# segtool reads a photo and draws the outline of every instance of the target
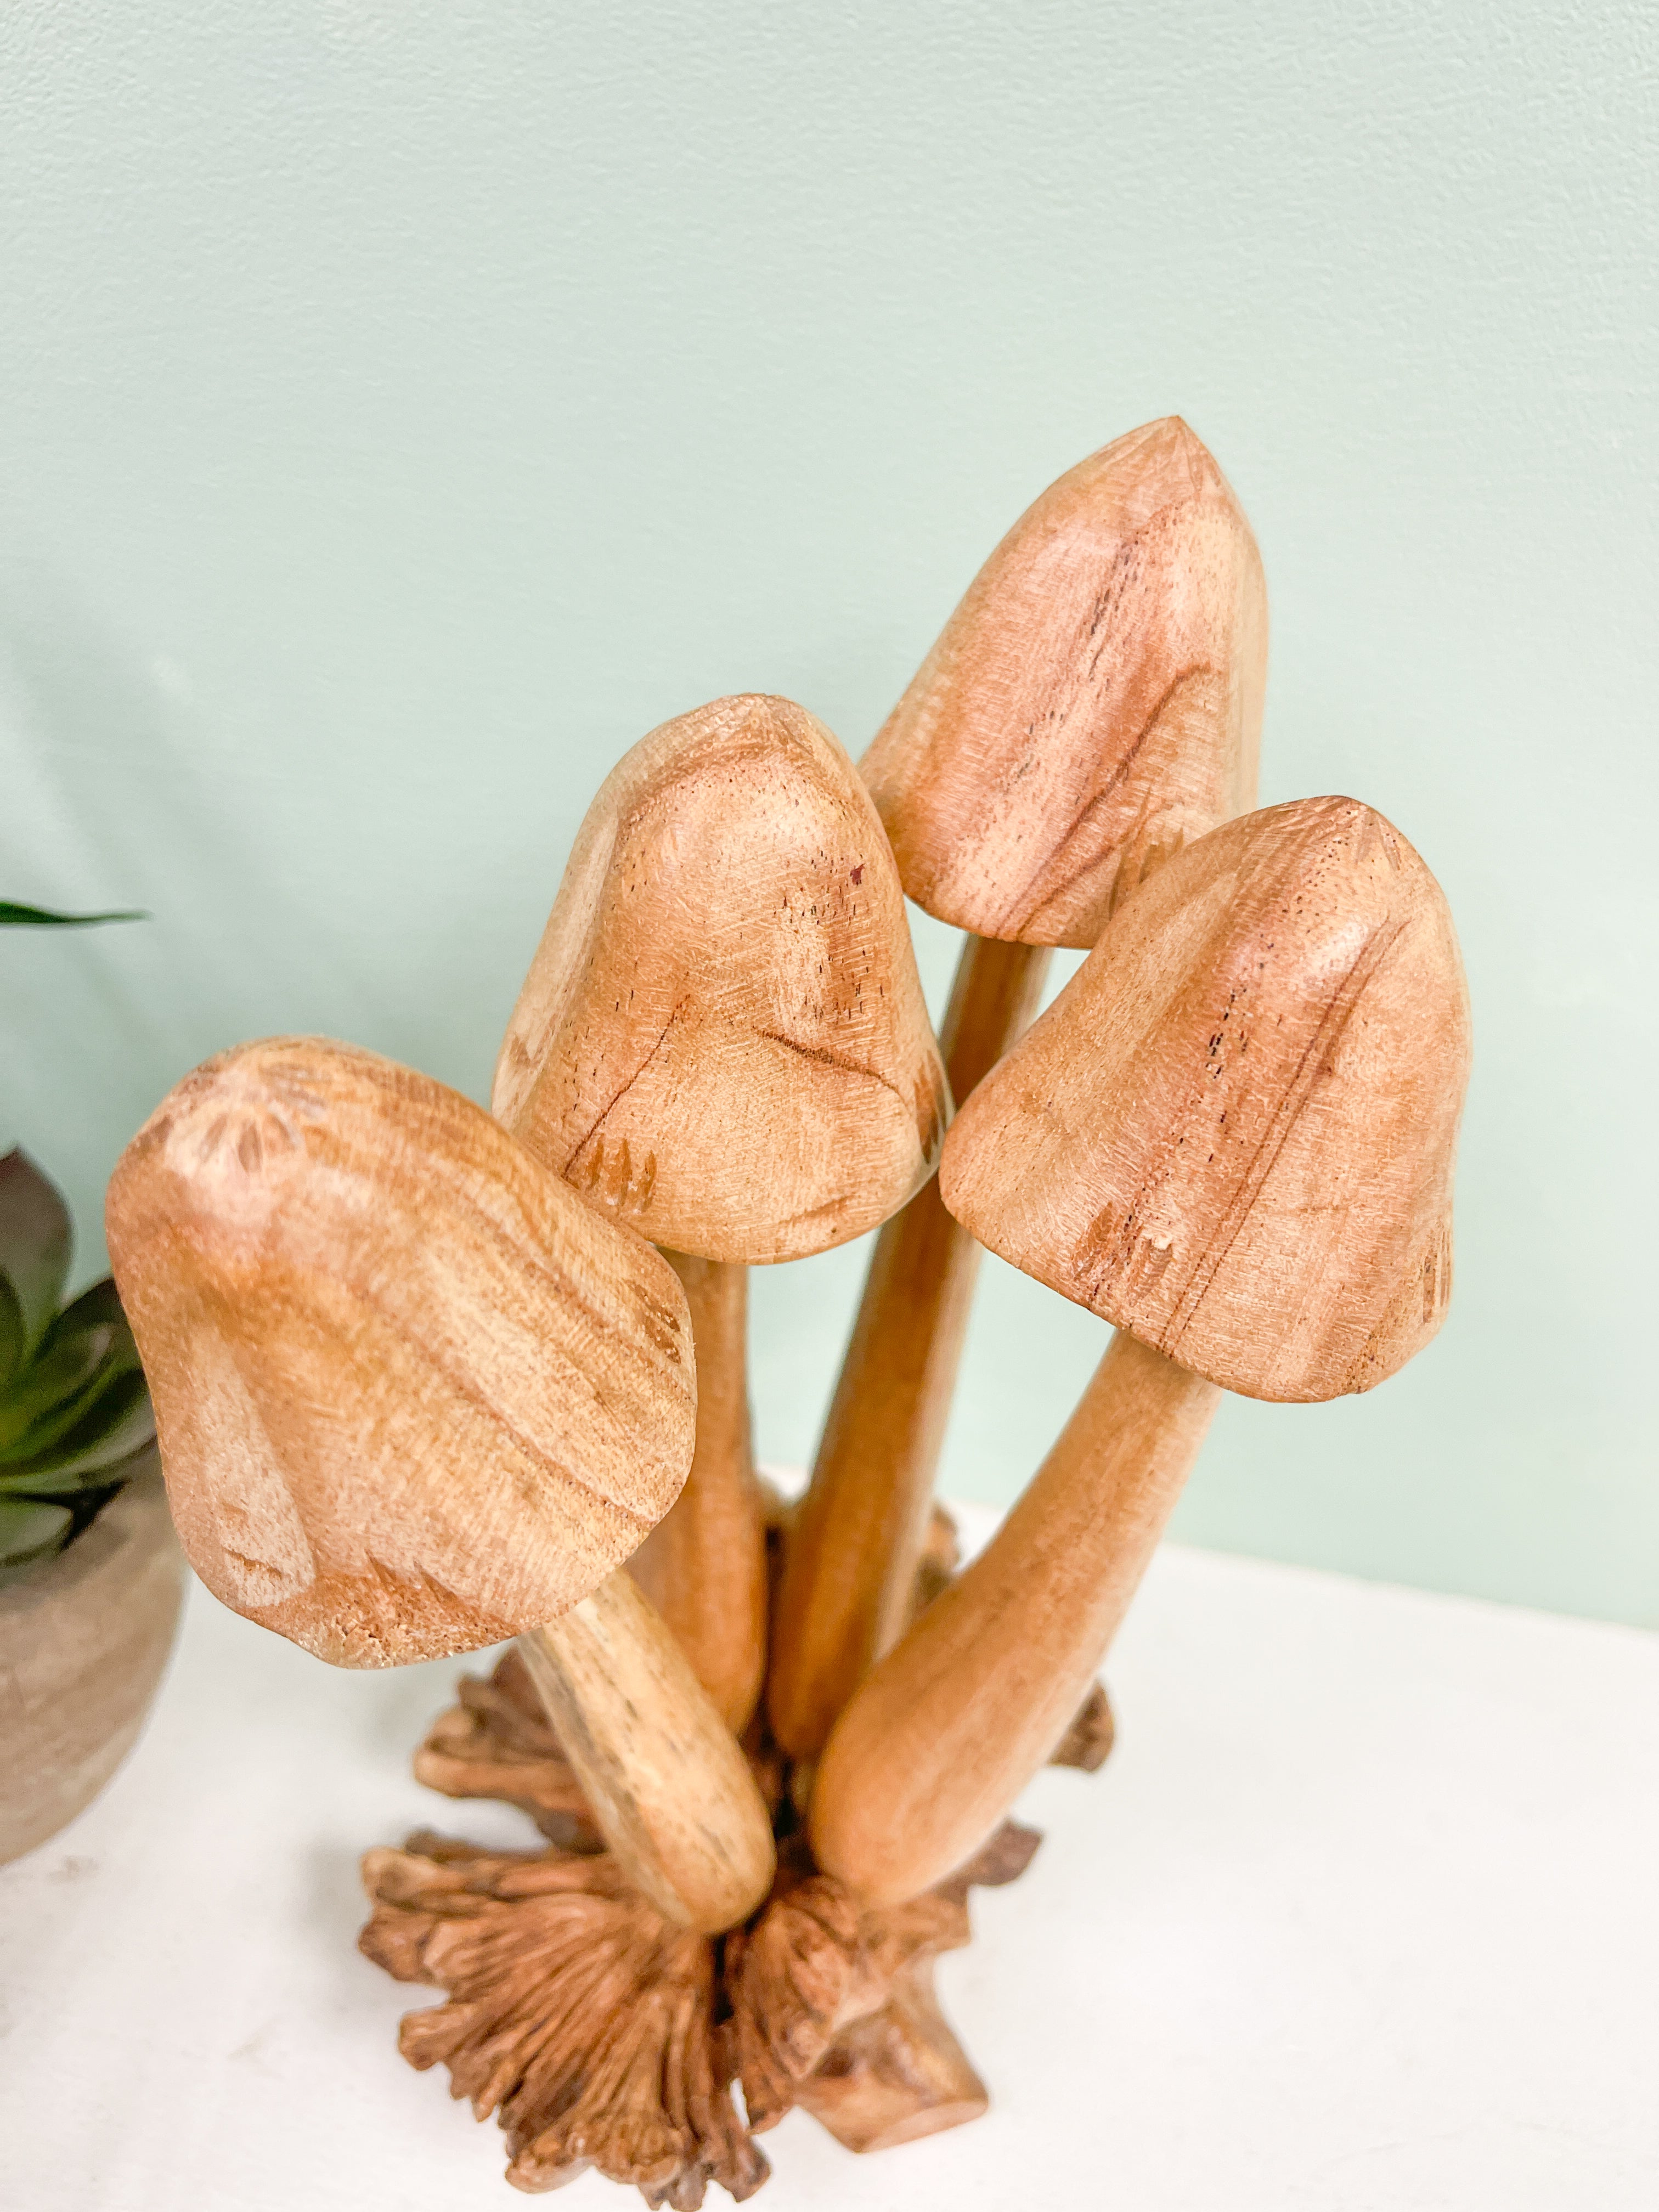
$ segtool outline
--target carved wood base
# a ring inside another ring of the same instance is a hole
[[[772,1897],[755,1923],[726,1940],[726,1982],[732,2009],[733,2069],[741,2080],[751,2130],[763,2133],[799,2103],[849,2148],[860,2152],[921,2136],[980,2115],[988,2104],[986,2091],[939,2011],[932,1984],[933,1961],[944,1951],[964,1947],[972,1937],[966,1901],[969,1887],[1006,1884],[1022,1874],[1042,1840],[1036,1831],[1008,1822],[968,1867],[940,1887],[895,1909],[864,1911],[839,1882],[813,1869],[803,1844],[784,1856]]]
[[[488,1851],[422,1831],[400,1850],[372,1850],[362,1868],[374,1911],[359,1939],[363,1954],[399,1980],[441,1987],[446,2002],[404,2016],[398,2048],[416,2069],[447,2064],[453,2096],[471,2101],[476,2118],[499,2116],[509,2155],[507,2179],[529,2193],[558,2188],[590,2166],[638,2188],[648,2204],[695,2212],[712,2179],[741,2202],[763,2185],[770,2170],[754,2139],[799,2103],[854,2151],[885,2148],[979,2116],[988,2097],[939,2012],[931,1984],[933,1959],[969,1941],[968,1887],[1014,1880],[1039,1844],[1036,1832],[1007,1824],[981,1857],[946,1887],[894,1911],[862,1915],[842,1887],[799,1857],[750,1929],[714,1942],[666,1923],[602,1853]],[[746,2125],[732,2098],[735,2081],[743,2087]]]
[[[739,2202],[762,2185],[769,2170],[732,2101],[728,2038],[720,2031],[716,1945],[668,1922],[624,1882],[609,1855],[564,1852],[492,1853],[421,1832],[403,1849],[370,1851],[362,1875],[375,1910],[359,1939],[363,1953],[399,1979],[441,1986],[447,2002],[404,2016],[398,2048],[413,2066],[448,2065],[453,2095],[470,2100],[478,2119],[498,2112],[509,2153],[508,2181],[531,2193],[558,2188],[590,2166],[639,2188],[648,2204],[694,2212],[713,2178]]]
[[[1008,1821],[970,1863],[937,1888],[898,1907],[870,1911],[811,1863],[794,1802],[796,1778],[757,1722],[744,1746],[779,1828],[779,1869],[771,1897],[749,1925],[713,1942],[667,1923],[626,1882],[606,1852],[522,1662],[514,1650],[486,1678],[467,1677],[414,1758],[416,1778],[451,1797],[503,1799],[526,1811],[550,1840],[543,1850],[496,1853],[422,1831],[399,1850],[370,1850],[362,1866],[373,1913],[359,1940],[364,1954],[398,1979],[441,1988],[445,2002],[404,2017],[398,2047],[414,2066],[447,2065],[453,2094],[502,2124],[513,2185],[532,2193],[557,2188],[589,2166],[638,2188],[648,2204],[695,2212],[712,2179],[740,2202],[762,2186],[770,2169],[755,2139],[799,2105],[852,2151],[878,2150],[963,2124],[987,2110],[988,2094],[941,2014],[932,1984],[936,1958],[969,1942],[969,1889],[1016,1881],[1039,1846],[1038,1832]],[[1053,1761],[1094,1771],[1112,1746],[1111,1708],[1097,1684]],[[939,1514],[918,1578],[919,1606],[941,1589],[956,1565],[954,1528]]]
[[[509,1802],[528,1814],[551,1843],[570,1851],[599,1852],[603,1844],[574,1771],[566,1759],[522,1658],[515,1648],[509,1650],[489,1677],[463,1676],[458,1686],[459,1703],[438,1717],[413,1759],[414,1773],[421,1783],[453,1799],[485,1798]]]

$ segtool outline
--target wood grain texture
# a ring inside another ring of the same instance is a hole
[[[746,1363],[747,1270],[736,1263],[707,1261],[665,1251],[687,1294],[696,1355],[698,1391],[696,1449],[690,1472],[678,1498],[629,1562],[628,1571],[667,1624],[716,1709],[735,1736],[741,1737],[759,1699],[767,1659],[768,1566],[764,1513],[752,1461]]]
[[[758,2134],[774,2127],[797,2103],[813,2112],[848,2147],[862,2151],[913,2139],[975,2118],[985,2109],[985,2093],[932,2002],[933,1961],[972,1938],[967,1900],[970,1887],[1006,1885],[1023,1874],[1042,1840],[1036,1832],[1008,1822],[956,1875],[936,1888],[883,1910],[813,1867],[799,1842],[786,1850],[773,1895],[755,1924],[727,1939],[724,1967],[732,2009],[732,2039],[750,2127]]]
[[[818,1865],[873,1905],[890,1905],[921,1893],[964,1863],[994,1830],[1026,1784],[1061,1743],[1130,1601],[1200,1446],[1219,1395],[1215,1388],[1121,1333],[1047,1459],[987,1547],[925,1611],[856,1692],[831,1735],[814,1784],[809,1832]]]
[[[713,1934],[742,1921],[765,1898],[775,1867],[771,1818],[741,1750],[700,1686],[677,1641],[629,1576],[620,1571],[560,1615],[520,1637],[520,1650],[610,1850],[629,1880],[666,1919]]]
[[[773,1734],[794,1759],[816,1758],[856,1685],[904,1627],[976,1277],[980,1245],[948,1215],[933,1180],[880,1231],[809,1486],[792,1520],[767,1687]],[[960,958],[942,1039],[952,1096],[964,1099],[1032,1018],[1049,956],[1041,949],[970,937]]]
[[[921,1185],[935,1164],[949,1105],[915,965],[897,874],[878,817],[847,755],[819,722],[787,700],[750,695],[716,702],[653,731],[611,771],[589,811],[501,1048],[492,1102],[495,1112],[532,1152],[602,1208],[665,1247],[717,1261],[779,1261],[831,1247],[879,1224]]]
[[[1188,846],[1128,898],[1073,982],[967,1103],[947,1144],[940,1184],[950,1209],[1004,1257],[1124,1325],[1071,1422],[990,1546],[920,1618],[859,1690],[832,1733],[814,1781],[809,1832],[820,1866],[875,1904],[891,1904],[933,1883],[989,1832],[1055,1745],[1127,1607],[1200,1447],[1221,1384],[1270,1398],[1317,1398],[1372,1386],[1434,1333],[1449,1286],[1450,1173],[1468,1056],[1468,1004],[1450,918],[1427,868],[1380,816],[1349,799],[1316,799],[1255,813]]]
[[[864,2154],[919,2140],[981,2118],[989,2108],[989,2093],[944,2016],[934,1989],[933,1958],[926,1955],[896,1974],[883,2007],[851,2022],[842,2031],[816,2070],[797,2089],[795,2101],[849,2151]]]
[[[412,1770],[418,1782],[453,1799],[492,1798],[513,1804],[529,1816],[549,1841],[564,1850],[592,1852],[604,1844],[579,1778],[568,1759],[516,1643],[503,1652],[489,1676],[463,1675],[456,1686],[457,1703],[439,1715],[414,1756]]]
[[[861,765],[890,833],[908,894],[934,913],[979,933],[964,949],[945,1034],[952,1095],[963,1102],[1030,1020],[1043,969],[1024,945],[1091,944],[1119,899],[1183,844],[1254,800],[1266,643],[1265,587],[1249,528],[1213,461],[1183,423],[1171,418],[1121,440],[1052,486],[994,554]],[[955,1229],[933,1185],[881,1233],[808,1493],[793,1534],[768,1698],[775,1732],[797,1758],[815,1757],[856,1684],[896,1635],[948,1413],[976,1273],[977,1246]]]
[[[697,2145],[707,2140],[732,2173],[764,2179],[765,2162],[751,2147],[740,2157],[725,2133],[730,2102],[685,2103],[687,2077],[705,2061],[682,2036],[716,2027],[705,2058],[718,2088],[741,2072],[749,2126],[763,2130],[799,2103],[851,2149],[876,2149],[961,2124],[984,2111],[985,2090],[939,2013],[931,1983],[935,1955],[967,1942],[969,1887],[1012,1881],[1027,1866],[1040,1838],[1011,1822],[933,1893],[878,1911],[815,1869],[798,1828],[781,1848],[775,1887],[762,1911],[713,1947],[665,1919],[625,1878],[614,1854],[603,1854],[584,1794],[516,1648],[502,1656],[490,1677],[463,1680],[460,1705],[439,1718],[416,1758],[416,1774],[456,1796],[502,1796],[532,1812],[554,1842],[587,1854],[588,1871],[568,1868],[564,1852],[501,1856],[417,1838],[404,1853],[371,1853],[364,1870],[377,1909],[361,1947],[394,1975],[441,1982],[456,2002],[404,2023],[404,2052],[416,2066],[447,2060],[456,2093],[501,2112],[520,2188],[551,2187],[569,2178],[579,2154],[639,2186],[650,2203],[696,2204],[712,2174]],[[937,1510],[913,1595],[917,1614],[936,1598],[958,1562],[954,1526]],[[1097,1686],[1085,1699],[1056,1755],[1095,1766],[1109,1743],[1110,1715]],[[763,1793],[787,1826],[788,1771],[757,1716],[744,1746]],[[616,1916],[556,1906],[560,1896],[609,1899]],[[584,1923],[582,1942],[547,1942],[564,1918]],[[620,1974],[613,1935],[647,1971]],[[672,2179],[653,2179],[665,2141],[675,2146]],[[768,1486],[768,1522],[774,1538],[786,1509]]]
[[[383,1666],[479,1648],[557,1613],[600,1583],[673,1502],[692,1456],[696,1370],[686,1301],[671,1267],[647,1243],[596,1215],[478,1108],[439,1083],[369,1053],[318,1038],[283,1038],[248,1045],[208,1062],[172,1091],[125,1152],[108,1190],[111,1259],[149,1382],[173,1516],[191,1564],[224,1603],[339,1665]]]
[[[420,1832],[401,1850],[374,1850],[362,1864],[374,1911],[358,1942],[364,1954],[399,1980],[441,1987],[446,2002],[405,2014],[398,2039],[403,2056],[418,2069],[445,2064],[454,2096],[468,2100],[477,2119],[498,2113],[509,2154],[507,2180],[530,2194],[559,2189],[589,2168],[638,2188],[647,2204],[696,2212],[713,2179],[739,2202],[761,2187],[769,2171],[732,2103],[732,2069],[717,2013],[719,1986],[714,1946],[658,1914],[609,1856],[578,1856],[558,1851],[495,1853]]]
[[[799,2103],[851,2149],[884,2148],[980,2116],[986,2093],[939,2013],[931,1983],[935,1957],[969,1942],[968,1887],[1017,1880],[1040,1838],[1009,1823],[969,1869],[931,1895],[876,1913],[798,1862],[785,1869],[764,1915],[719,1945],[663,1919],[608,1855],[489,1851],[424,1832],[364,1856],[362,1874],[374,1911],[358,1941],[362,1954],[398,1980],[442,1988],[446,2002],[405,2015],[398,2037],[402,2055],[418,2069],[442,2063],[477,2118],[498,2115],[509,2152],[508,2180],[527,2193],[559,2189],[589,2167],[638,2189],[648,2205],[696,2212],[712,2180],[741,2202],[768,2179],[768,2161],[752,2138]],[[747,2125],[731,2094],[741,2071]]]
[[[1252,803],[1265,678],[1267,614],[1260,558],[1244,514],[1212,458],[1183,422],[1173,416],[1128,434],[1071,471],[1041,496],[993,552],[860,765],[892,842],[907,893],[938,917],[986,936],[1091,947],[1120,898],[1170,853]]]
[[[457,1703],[438,1715],[414,1757],[416,1778],[452,1798],[487,1797],[514,1804],[529,1815],[550,1842],[568,1850],[598,1850],[604,1844],[580,1784],[516,1644],[503,1651],[489,1675],[463,1675],[457,1686]],[[1049,1761],[1092,1774],[1112,1751],[1115,1723],[1105,1690],[1098,1682],[1090,1687]],[[949,1585],[961,1562],[955,1526],[947,1510],[934,1505],[906,1614],[907,1627]],[[757,1716],[744,1739],[744,1748],[763,1796],[776,1806],[788,1792],[787,1762]],[[768,1548],[774,1575],[786,1508],[774,1492],[768,1502]]]
[[[1223,827],[1181,853],[1127,899],[1091,959],[964,1108],[951,1133],[940,1175],[944,1202],[983,1243],[1025,1271],[1229,1389],[1270,1401],[1318,1400],[1370,1389],[1401,1367],[1437,1329],[1450,1291],[1452,1166],[1470,1049],[1468,1004],[1455,937],[1440,888],[1410,845],[1378,813],[1352,799],[1324,797],[1264,810]]]

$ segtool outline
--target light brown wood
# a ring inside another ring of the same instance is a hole
[[[439,1715],[413,1759],[413,1772],[422,1784],[453,1798],[495,1798],[514,1805],[529,1815],[549,1841],[562,1849],[592,1852],[604,1846],[578,1777],[567,1759],[516,1643],[502,1654],[489,1677],[465,1674],[457,1684],[457,1703]]]
[[[944,1202],[980,1239],[1015,1265],[1231,1390],[1271,1400],[1315,1400],[1370,1388],[1401,1367],[1437,1329],[1450,1288],[1450,1178],[1470,1048],[1468,1000],[1455,937],[1440,888],[1414,850],[1379,814],[1354,800],[1328,797],[1264,810],[1212,832],[1140,886],[1054,1005],[976,1092],[954,1126],[940,1176]]]
[[[619,1571],[562,1615],[520,1636],[519,1647],[610,1850],[629,1880],[666,1919],[712,1934],[740,1922],[760,1904],[770,1887],[775,1864],[770,1817],[740,1748],[697,1681],[677,1640],[626,1572]]]
[[[880,1231],[809,1487],[791,1522],[768,1686],[769,1714],[776,1740],[796,1759],[815,1758],[856,1685],[904,1627],[977,1272],[980,1246],[947,1214],[932,1181]],[[952,1096],[964,1099],[1034,1015],[1048,958],[1046,950],[969,937],[961,955],[942,1039]]]
[[[500,2110],[520,2187],[551,2186],[573,2174],[579,2154],[659,2202],[695,2207],[708,2178],[765,2179],[759,2152],[731,2143],[726,2085],[740,2072],[750,2128],[763,2131],[799,2103],[851,2149],[881,2148],[975,2118],[985,2108],[985,2090],[939,2013],[931,1983],[933,1958],[969,1941],[968,1891],[1017,1880],[1038,1845],[1036,1832],[1006,1822],[981,1853],[936,1890],[890,1910],[873,1909],[813,1868],[799,1832],[787,1844],[766,1910],[713,1948],[666,1923],[599,1846],[585,1796],[515,1646],[486,1678],[464,1678],[459,1705],[440,1717],[416,1759],[416,1774],[453,1796],[501,1796],[531,1812],[561,1851],[496,1856],[420,1837],[403,1852],[370,1853],[364,1875],[376,1908],[361,1948],[402,1979],[439,1981],[456,2002],[404,2022],[403,2050],[417,2067],[447,2060],[455,2092]],[[939,1509],[915,1581],[915,1612],[933,1602],[957,1564],[954,1528]],[[1109,1743],[1109,1713],[1097,1685],[1054,1756],[1097,1765]],[[787,1797],[787,1769],[757,1719],[745,1746],[769,1802]],[[717,2093],[693,2107],[683,2092],[706,2063]],[[581,1944],[548,1942],[566,1917],[582,1929]],[[782,1501],[769,1494],[767,1520],[775,1536]],[[587,1872],[568,1865],[571,1847],[588,1856]]]
[[[881,2008],[850,2023],[797,2091],[795,2101],[849,2150],[864,2154],[921,2139],[981,2118],[989,2109],[989,2094],[940,2010],[933,1985],[932,1957],[925,1957],[900,1971]]]
[[[413,1758],[416,1779],[453,1798],[483,1797],[511,1802],[527,1814],[551,1842],[567,1850],[592,1850],[603,1847],[585,1795],[516,1644],[501,1655],[489,1675],[463,1675],[457,1686],[457,1703],[439,1714]],[[1114,1720],[1105,1691],[1097,1682],[1089,1689],[1050,1761],[1090,1773],[1099,1770],[1113,1747]],[[960,1563],[955,1527],[947,1511],[935,1505],[907,1614],[907,1626],[948,1586]],[[777,1747],[757,1721],[744,1738],[744,1747],[764,1798],[776,1805],[788,1792],[786,1763]],[[779,1542],[781,1502],[774,1495],[768,1502],[769,1555]]]
[[[944,1077],[915,967],[897,874],[878,817],[846,753],[819,722],[787,700],[749,695],[720,701],[662,726],[634,748],[606,779],[584,823],[502,1048],[491,1103],[504,1124],[595,1204],[665,1247],[719,1261],[775,1262],[816,1252],[875,1228],[919,1188],[934,1165],[949,1107]]]
[[[187,1078],[127,1148],[110,1189],[111,1257],[149,1382],[169,1492],[186,1555],[223,1601],[337,1664],[382,1666],[471,1649],[526,1630],[526,1653],[603,1832],[637,1885],[673,1917],[702,1927],[742,1917],[766,1893],[773,1862],[769,1818],[739,1753],[665,1628],[617,1565],[678,1494],[692,1453],[696,1372],[686,1300],[672,1268],[641,1239],[601,1218],[470,1101],[378,1056],[310,1038],[243,1047]]]
[[[1199,1449],[1218,1397],[1216,1388],[1120,1334],[1048,1458],[986,1549],[927,1609],[854,1697],[833,1733],[818,1770],[810,1814],[811,1844],[819,1865],[874,1905],[896,1905],[941,1881],[994,1831],[1020,1790],[1061,1742],[1136,1587]]]
[[[1266,663],[1267,604],[1259,556],[1243,512],[1211,455],[1182,421],[1172,416],[1127,434],[1061,477],[1019,520],[991,556],[861,763],[910,896],[939,917],[982,935],[1091,947],[1120,898],[1172,851],[1252,803]]]
[[[1011,948],[1000,960],[986,939],[1091,945],[1118,900],[1185,842],[1254,801],[1267,641],[1265,589],[1249,526],[1211,456],[1177,418],[1123,437],[1052,486],[995,550],[861,764],[892,839],[907,893],[937,915],[983,934],[963,951],[945,1040],[951,1091],[960,1103],[1026,1024],[1043,965]],[[807,1497],[795,1526],[768,1697],[775,1733],[799,1758],[816,1756],[853,1688],[896,1636],[956,1376],[976,1270],[975,1248],[954,1232],[934,1187],[882,1232]]]
[[[362,1874],[374,1911],[358,1941],[362,1954],[398,1980],[441,1988],[446,2002],[405,2015],[398,2037],[402,2055],[418,2069],[442,2064],[478,2119],[498,2115],[509,2152],[508,2180],[529,2193],[557,2189],[589,2167],[639,2189],[647,2203],[696,2212],[711,2180],[741,2202],[763,2185],[770,2168],[754,2139],[799,2102],[851,2149],[884,2148],[980,2116],[986,2092],[940,2014],[931,1984],[933,1960],[969,1941],[969,1887],[1012,1881],[1024,1870],[1040,1838],[1009,1823],[973,1863],[937,1892],[881,1914],[860,1906],[837,1884],[793,1867],[756,1926],[717,1946],[661,1918],[607,1855],[489,1851],[423,1832],[364,1856]],[[739,2118],[731,2091],[740,2074],[748,2124]]]
[[[694,1299],[701,1394],[696,1460],[680,1505],[636,1560],[635,1576],[663,1607],[720,1710],[740,1732],[758,1698],[766,1636],[764,1540],[749,1459],[741,1263],[799,1257],[862,1232],[899,1206],[933,1168],[949,1106],[942,1066],[927,1021],[890,850],[856,771],[830,733],[789,701],[750,695],[717,702],[653,732],[612,772],[590,809],[501,1052],[493,1105],[528,1147],[595,1205],[663,1243]]]
[[[402,1850],[372,1850],[363,1860],[363,1879],[374,1910],[359,1940],[363,1954],[399,1980],[441,1987],[446,2002],[404,2015],[398,2046],[414,2067],[447,2066],[453,2095],[468,2100],[477,2119],[498,2112],[509,2154],[508,2180],[528,2193],[557,2189],[590,2167],[641,2191],[648,2203],[695,2212],[712,2179],[740,2202],[762,2186],[769,2169],[732,2104],[732,2069],[716,2013],[717,1953],[707,1939],[662,1919],[608,1856],[486,1851],[422,1832]]]
[[[367,1052],[314,1038],[249,1044],[207,1063],[172,1091],[125,1152],[109,1188],[106,1226],[115,1273],[149,1382],[173,1511],[191,1564],[223,1602],[339,1665],[383,1666],[477,1649],[541,1622],[584,1596],[628,1555],[677,1496],[692,1455],[696,1373],[686,1301],[672,1268],[647,1243],[595,1214],[473,1103],[431,1079]]]
[[[940,1887],[887,1909],[875,1907],[833,1877],[815,1871],[799,1849],[786,1853],[773,1896],[755,1925],[726,1940],[724,1970],[732,2013],[732,2038],[750,2128],[758,2134],[772,2128],[798,2103],[815,2112],[850,2148],[865,2149],[907,2140],[975,2118],[984,2109],[984,2093],[932,2002],[931,1968],[939,1954],[967,1945],[972,1936],[967,1902],[970,1887],[1011,1883],[1025,1870],[1041,1840],[1036,1832],[1006,1822],[968,1864]]]
[[[767,1656],[768,1565],[763,1503],[752,1462],[746,1371],[747,1269],[732,1262],[707,1261],[665,1251],[687,1294],[696,1355],[698,1392],[696,1450],[690,1472],[679,1498],[629,1562],[629,1571],[672,1631],[710,1698],[735,1736],[742,1736],[760,1696]]]
[[[994,1250],[1123,1324],[1078,1412],[991,1546],[919,1619],[846,1708],[819,1765],[811,1808],[811,1843],[822,1865],[865,1897],[888,1903],[932,1883],[988,1831],[1050,1751],[1131,1597],[1201,1441],[1220,1384],[1284,1400],[1371,1388],[1431,1335],[1443,1310],[1449,1263],[1450,1173],[1468,1053],[1467,997],[1450,921],[1429,871],[1381,817],[1350,800],[1311,800],[1261,812],[1212,832],[1136,890],[1074,981],[974,1095],[946,1144],[944,1199]]]

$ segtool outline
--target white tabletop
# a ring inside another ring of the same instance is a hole
[[[945,2006],[994,2096],[988,2118],[933,2140],[859,2160],[798,2113],[763,2141],[775,2175],[758,2202],[779,2212],[1108,2207],[1158,2212],[1653,2212],[1659,2188],[1659,1638],[1178,1549],[1163,1553],[1112,1660],[1120,1745],[1101,1774],[1045,1773],[1021,1808],[1048,1838],[1020,1883],[975,1897],[977,1941],[939,1968]],[[453,1662],[380,1676],[336,1674],[195,1591],[173,1674],[144,1740],[104,1796],[55,1842],[0,1874],[0,2203],[26,2212],[509,2212],[499,2137],[395,2054],[396,2020],[423,1994],[394,1984],[356,1954],[358,1852],[422,1825],[503,1844],[534,1841],[511,1809],[439,1800],[413,1783],[407,1757],[459,1669]],[[590,2173],[561,2200],[574,2211],[640,2202]]]

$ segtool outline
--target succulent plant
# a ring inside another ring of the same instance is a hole
[[[17,1580],[72,1542],[131,1474],[154,1438],[154,1419],[137,1354],[112,1279],[105,1278],[64,1306],[61,1303],[72,1249],[70,1215],[59,1191],[19,1149],[0,1157],[0,1583]]]
[[[59,1311],[71,1246],[70,1220],[59,1193],[18,1149],[0,1158],[0,1584],[19,1579],[80,1534],[132,1470],[132,1463],[154,1438],[154,1425],[137,1358],[112,1279],[107,1278]],[[148,918],[134,909],[76,915],[0,898],[0,927],[77,927]]]

